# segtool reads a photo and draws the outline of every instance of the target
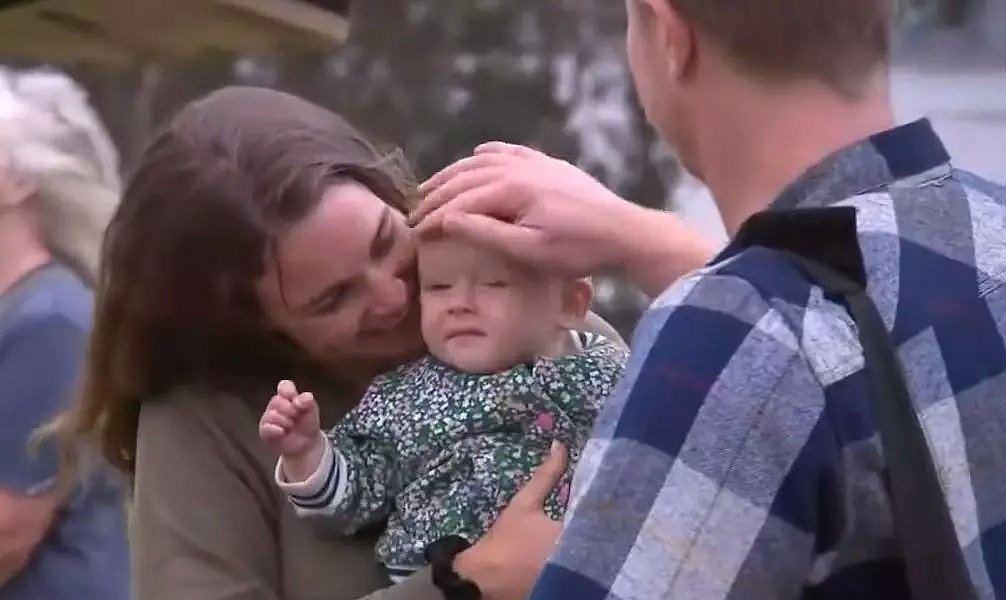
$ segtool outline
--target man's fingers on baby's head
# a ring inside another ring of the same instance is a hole
[[[438,173],[422,184],[420,190],[424,197],[409,216],[409,225],[416,226],[425,220],[427,216],[449,203],[453,203],[465,190],[482,185],[488,180],[492,180],[511,167],[514,159],[512,156],[496,154],[486,154],[478,156],[469,156],[458,161]]]
[[[286,398],[291,399],[296,396],[298,392],[295,383],[289,380],[281,380],[277,386],[277,394]]]
[[[531,158],[541,154],[532,148],[517,144],[499,141],[493,141],[481,144],[475,148],[474,155],[494,154],[503,154],[525,158]]]

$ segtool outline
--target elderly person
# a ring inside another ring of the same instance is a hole
[[[64,491],[56,488],[59,451],[52,439],[35,440],[32,433],[72,402],[91,318],[92,298],[90,287],[95,282],[101,237],[120,196],[117,155],[105,129],[89,105],[83,91],[65,75],[47,71],[15,71],[0,69],[0,338],[0,498],[0,600],[125,600],[128,596],[128,567],[121,486],[99,468]]]

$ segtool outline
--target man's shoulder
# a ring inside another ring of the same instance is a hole
[[[968,189],[987,196],[998,201],[999,204],[1006,205],[1006,184],[994,182],[969,171],[961,169],[952,169],[952,178]]]
[[[793,263],[780,253],[766,248],[752,247],[696,271],[678,280],[653,301],[647,312],[665,316],[679,310],[701,310],[708,311],[754,324],[770,308],[782,305],[805,306],[810,299],[812,284]]]
[[[861,238],[880,234],[900,237],[929,246],[927,237],[936,238],[931,242],[938,243],[949,234],[965,235],[972,232],[999,231],[1006,225],[1006,185],[988,180],[965,170],[950,169],[932,176],[894,181],[882,188],[867,190],[838,202],[838,206],[851,206],[857,210],[857,228]]]
[[[809,286],[792,267],[773,252],[753,248],[683,277],[657,297],[641,319],[635,333],[629,370],[630,379],[637,369],[648,370],[664,364],[688,363],[689,372],[702,373],[703,381],[716,372],[721,374],[743,348],[746,353],[791,355],[799,350],[796,327],[809,297]]]
[[[896,312],[903,312],[896,299],[902,295],[915,298],[936,294],[964,299],[973,297],[976,288],[984,298],[1006,282],[1006,238],[1002,233],[1006,228],[1006,187],[960,169],[952,169],[938,177],[917,181],[901,181],[883,189],[852,196],[839,204],[856,208],[857,228],[868,276],[871,294],[892,326]],[[944,281],[942,286],[932,286],[932,281]],[[911,275],[924,272],[928,275],[922,278]]]
[[[728,259],[695,272],[672,286],[653,303],[638,326],[634,350],[653,354],[656,360],[668,352],[669,347],[683,343],[693,345],[692,354],[704,347],[707,361],[716,360],[718,364],[704,366],[719,372],[731,365],[738,367],[771,360],[799,360],[806,363],[816,379],[815,385],[825,385],[862,368],[862,351],[851,316],[808,279],[798,266],[780,252],[753,246]]]

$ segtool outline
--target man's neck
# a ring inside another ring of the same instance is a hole
[[[763,89],[753,92],[738,82],[724,82],[725,89],[736,83],[737,88],[713,91],[719,110],[706,112],[708,118],[697,126],[704,126],[697,166],[714,196],[727,230],[731,237],[751,215],[765,209],[780,192],[807,170],[834,152],[894,126],[894,119],[887,90],[887,78],[879,76],[860,100],[853,101],[843,98],[820,84],[795,84],[782,89]]]
[[[52,254],[42,245],[22,231],[4,231],[0,225],[0,295],[7,291],[25,275],[35,269],[52,261]]]

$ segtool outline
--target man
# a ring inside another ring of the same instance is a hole
[[[648,119],[677,150],[684,165],[709,185],[731,236],[755,213],[843,206],[855,207],[851,253],[862,254],[867,288],[899,350],[971,581],[981,599],[1006,595],[1006,189],[952,168],[943,146],[926,120],[894,128],[886,72],[893,5],[881,0],[629,0],[628,51],[631,69]],[[779,252],[745,248],[736,241],[708,266],[683,278],[659,296],[638,326],[632,362],[581,460],[564,529],[531,597],[537,599],[909,598],[905,561],[894,530],[885,454],[878,436],[868,373],[851,316]],[[492,143],[426,182],[427,199],[415,217],[423,228],[439,228],[502,248],[533,263],[577,272],[620,265],[645,289],[659,291],[694,261],[703,247],[672,218],[626,205],[574,168],[525,148]],[[528,496],[479,544],[453,561],[457,573],[476,582],[488,597],[519,597],[536,571],[532,559],[548,546],[548,535],[520,534],[517,523],[541,517]],[[816,233],[783,224],[773,233],[806,246],[830,246],[830,239],[800,240]]]
[[[72,403],[91,321],[91,284],[95,279],[100,238],[118,199],[117,159],[109,138],[86,101],[83,92],[64,75],[46,72],[14,72],[0,69],[0,600],[128,600],[128,563],[122,487],[101,471],[94,472],[63,497],[55,488],[60,454],[52,439],[37,439],[35,432]]]

